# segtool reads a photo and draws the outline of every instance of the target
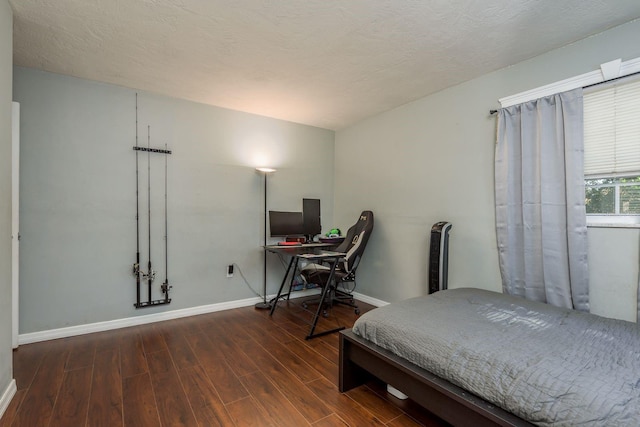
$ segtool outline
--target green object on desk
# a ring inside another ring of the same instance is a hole
[[[341,235],[341,230],[338,228],[334,228],[327,232],[326,235],[328,237],[340,237]]]

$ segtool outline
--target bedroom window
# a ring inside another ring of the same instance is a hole
[[[608,85],[598,86],[584,91],[584,141],[585,197],[588,226],[627,227],[640,227],[640,78],[620,80]]]

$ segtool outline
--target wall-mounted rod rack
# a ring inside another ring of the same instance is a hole
[[[132,149],[135,151],[136,183],[136,261],[133,265],[133,274],[136,279],[136,302],[133,304],[135,308],[140,308],[166,304],[170,304],[169,290],[173,287],[169,284],[168,273],[168,234],[167,211],[167,158],[165,155],[164,197],[165,233],[164,237],[165,243],[165,281],[161,286],[161,290],[164,295],[164,299],[152,300],[152,286],[156,273],[152,268],[151,255],[152,242],[151,241],[151,164],[150,157],[151,153],[156,153],[168,155],[172,153],[167,148],[165,143],[165,149],[150,148],[150,126],[147,126],[147,147],[138,146],[138,95],[136,92],[135,103],[135,145]],[[140,201],[139,194],[139,151],[147,152],[147,193],[148,227],[148,269],[146,273],[141,270],[140,265],[140,228],[139,205]],[[148,281],[148,297],[147,301],[141,301],[141,290],[142,280]]]
[[[172,151],[170,150],[163,149],[151,148],[139,146],[135,146],[134,145],[133,150],[138,151],[150,152],[157,153],[168,154],[172,154]]]
[[[168,299],[163,299],[147,301],[143,301],[135,303],[134,302],[134,307],[137,308],[141,308],[159,305],[168,304],[171,302],[171,298],[166,298]]]

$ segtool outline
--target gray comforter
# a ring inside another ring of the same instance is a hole
[[[453,289],[396,303],[370,311],[359,318],[353,326],[353,332],[512,413],[533,423],[544,426],[640,426],[640,328],[634,323],[610,319],[478,289]]]

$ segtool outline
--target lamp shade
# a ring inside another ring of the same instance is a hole
[[[267,173],[271,173],[276,172],[276,169],[267,167],[258,167],[255,169],[259,172],[267,174]]]

